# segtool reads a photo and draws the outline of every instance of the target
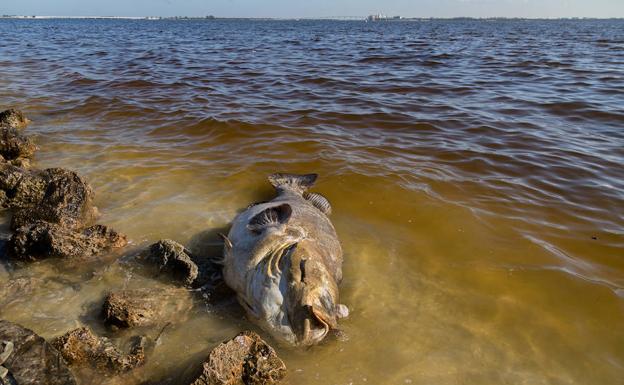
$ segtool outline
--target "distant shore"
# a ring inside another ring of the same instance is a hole
[[[549,18],[524,18],[502,17],[453,17],[449,18],[433,17],[392,17],[370,20],[370,16],[341,16],[288,18],[270,17],[235,17],[197,16],[65,16],[43,15],[0,15],[0,19],[104,19],[127,20],[279,20],[283,21],[316,20],[358,21],[387,22],[416,21],[447,20],[464,20],[487,21],[506,21],[543,20],[547,21],[566,20],[624,20],[624,18],[617,17],[609,18],[573,17]]]

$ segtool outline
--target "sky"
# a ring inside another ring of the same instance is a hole
[[[515,17],[541,18],[564,17],[624,17],[624,0],[0,0],[0,14],[21,15],[64,16],[201,16],[212,15],[222,17],[276,17],[283,18],[349,16],[364,16],[372,14],[400,15],[406,17]]]

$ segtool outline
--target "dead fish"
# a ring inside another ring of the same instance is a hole
[[[328,216],[331,212],[330,202],[320,194],[307,192],[317,179],[317,174],[296,175],[279,173],[270,175],[268,179],[278,193],[273,200],[252,205],[236,217],[225,240],[223,273],[226,284],[236,292],[240,304],[244,307],[249,318],[257,323],[277,339],[298,345],[314,345],[324,339],[332,329],[336,329],[338,319],[348,316],[347,306],[339,304],[339,284],[342,279],[343,252],[335,230]]]

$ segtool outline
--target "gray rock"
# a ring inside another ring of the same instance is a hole
[[[164,273],[172,277],[173,280],[185,286],[195,288],[202,288],[210,293],[212,299],[231,297],[234,293],[224,284],[221,272],[221,267],[215,259],[193,253],[188,249],[182,245],[174,241],[166,239],[167,240],[161,240],[150,246],[141,254],[140,259],[150,265],[154,266],[157,270],[157,274]]]
[[[86,259],[114,249],[123,247],[128,243],[125,236],[103,225],[95,225],[79,231],[66,228],[56,224],[37,220],[39,221],[18,228],[7,243],[7,252],[13,258],[18,260],[29,261],[52,258]]]
[[[161,240],[149,247],[145,257],[145,261],[156,266],[159,271],[171,275],[177,281],[185,285],[192,285],[198,275],[198,266],[192,261],[191,253],[180,244],[171,240]]]
[[[0,320],[0,341],[10,341],[13,345],[12,352],[1,365],[8,370],[5,379],[8,384],[28,385],[75,385],[76,382],[61,354],[41,337],[30,330],[8,321]]]
[[[104,337],[96,337],[87,327],[82,327],[68,332],[62,336],[53,340],[51,344],[60,352],[67,363],[71,366],[87,366],[100,371],[106,371],[114,373],[121,373],[129,371],[144,364],[145,360],[145,338],[139,337],[135,337],[129,354],[124,354],[108,339]]]
[[[284,363],[277,355],[274,349],[259,337],[256,333],[245,331],[228,341],[220,344],[213,350],[203,364],[196,377],[189,385],[267,385],[279,383],[284,377],[286,373],[286,367]]]

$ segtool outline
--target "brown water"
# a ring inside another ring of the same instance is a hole
[[[334,222],[346,253],[341,295],[352,314],[342,325],[346,336],[307,350],[277,347],[289,369],[289,384],[623,384],[624,372],[624,21],[446,21],[395,23],[230,21],[183,22],[153,21],[0,21],[0,106],[21,108],[35,121],[28,130],[40,146],[36,167],[62,166],[76,170],[92,184],[103,222],[127,234],[132,244],[127,254],[163,237],[198,247],[215,247],[204,243],[204,233],[227,225],[239,209],[270,192],[265,176],[276,171],[320,173],[317,190],[332,201]],[[0,310],[0,317],[21,323],[50,338],[84,323],[103,333],[94,311],[107,289],[163,285],[140,275],[124,256],[118,263],[112,257],[78,269],[50,261],[19,268],[8,263],[0,266],[0,279],[37,275],[45,282],[33,292],[22,293]],[[83,377],[83,383],[127,383],[170,376],[170,384],[187,364],[199,362],[215,344],[251,326],[237,309],[213,307],[198,295],[190,318],[168,329],[143,369],[122,380]]]

